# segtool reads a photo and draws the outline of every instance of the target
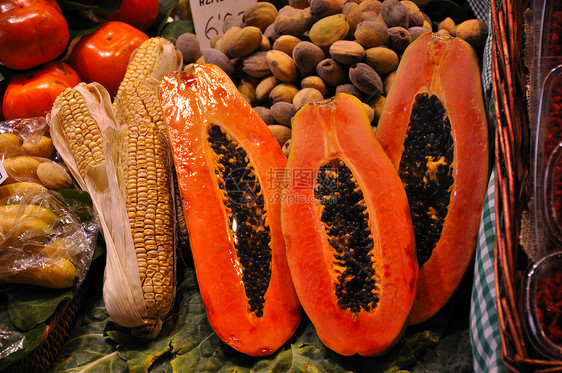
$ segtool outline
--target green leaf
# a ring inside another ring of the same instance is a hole
[[[38,347],[42,340],[44,334],[47,328],[47,324],[41,324],[36,327],[30,330],[23,334],[24,338],[20,340],[16,335],[16,345],[12,346],[14,349],[12,353],[0,360],[0,371],[9,366],[16,363],[24,358],[32,351]],[[0,341],[2,342],[2,346],[4,346],[4,341],[3,337]]]
[[[59,357],[53,367],[53,372],[127,372],[127,363],[120,358],[115,347],[104,334],[104,330],[109,320],[109,317],[103,305],[103,300],[100,299],[88,308],[88,312],[82,315],[76,320],[75,325],[71,334],[67,340]]]
[[[37,289],[15,289],[8,294],[8,312],[10,320],[15,327],[22,330],[29,330],[41,323],[48,320],[56,310],[60,303],[73,297],[71,290],[65,290]]]
[[[147,31],[147,35],[161,35],[162,29],[166,25],[168,18],[178,3],[178,0],[159,0],[159,11],[158,15],[156,19]]]
[[[182,34],[187,32],[194,33],[194,28],[192,20],[179,20],[172,22],[168,23],[162,28],[161,36],[169,40],[175,44],[178,37]]]

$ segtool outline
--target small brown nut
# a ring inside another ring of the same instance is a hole
[[[292,56],[294,47],[301,42],[301,40],[295,36],[289,35],[283,35],[278,38],[275,41],[273,45],[273,49],[282,51],[283,52],[290,56]]]
[[[276,33],[275,28],[275,21],[274,23],[268,26],[263,33],[270,41],[270,42],[275,40],[280,36]]]
[[[282,147],[282,151],[285,157],[288,158],[290,153],[291,139],[288,139]]]
[[[41,136],[37,142],[37,138],[24,138],[21,148],[24,154],[37,157],[48,158],[53,154],[54,150],[54,146],[51,138],[47,136]]]
[[[362,92],[356,87],[352,84],[350,83],[346,83],[344,84],[338,85],[335,90],[335,94],[344,93],[352,95],[360,99],[361,100],[363,100],[364,96],[363,92]]]
[[[288,0],[288,5],[294,8],[299,9],[304,9],[308,7],[309,7],[309,1],[307,0]]]
[[[258,83],[257,78],[247,76],[242,78],[238,84],[238,88],[239,92],[243,95],[250,104],[254,103],[256,100],[256,96],[255,91]]]
[[[242,17],[243,21],[246,26],[254,26],[259,28],[262,32],[270,25],[275,21],[278,15],[278,10],[272,3],[263,1],[264,2],[258,2],[248,7],[245,11]]]
[[[348,36],[353,35],[355,32],[357,26],[362,20],[362,15],[361,10],[358,3],[353,2],[346,2],[343,6],[342,10],[342,14],[344,14],[349,25]]]
[[[380,46],[386,43],[389,37],[388,28],[380,22],[372,21],[362,21],[358,25],[354,35],[356,39],[362,46],[366,48],[370,48]]]
[[[438,24],[438,30],[447,30],[450,34],[456,25],[453,19],[449,17],[446,18]]]
[[[234,27],[243,28],[245,25],[242,16],[238,15],[229,15],[224,21],[222,27],[222,29],[223,35],[229,28]]]
[[[369,106],[373,109],[374,117],[374,121],[378,121],[382,113],[383,108],[386,100],[385,96],[381,95],[380,95],[376,97],[375,97],[369,101]]]
[[[410,35],[412,41],[413,41],[418,38],[421,34],[428,32],[424,27],[411,27],[407,29]]]
[[[258,50],[263,51],[267,51],[271,49],[271,43],[268,37],[264,34],[262,34],[262,40],[259,48],[258,49]]]
[[[407,9],[409,22],[407,27],[423,26],[424,21],[424,17],[423,14],[417,5],[413,2],[409,0],[402,0],[401,3]]]
[[[433,32],[433,28],[431,22],[427,21],[424,20],[424,23],[422,27],[426,29],[429,32]]]
[[[363,105],[367,113],[368,119],[369,117],[369,122],[373,122],[375,116],[374,111],[374,109],[366,103],[363,103]]]
[[[270,109],[272,117],[278,123],[290,127],[291,125],[291,121],[296,112],[296,108],[293,104],[288,102],[281,101],[272,105]]]
[[[254,110],[266,124],[274,124],[274,120],[271,114],[271,110],[269,108],[261,106],[260,106],[253,107]]]
[[[201,55],[200,45],[197,37],[195,34],[187,32],[187,33],[180,34],[176,41],[176,47],[182,54],[184,63],[188,64],[196,61]]]
[[[328,93],[328,89],[323,79],[318,76],[311,75],[304,78],[301,82],[301,88],[313,88],[317,89],[321,93],[323,97],[327,97]]]
[[[313,19],[318,20],[325,17],[336,14],[341,12],[344,3],[340,0],[310,0],[310,9]]]
[[[286,83],[281,83],[274,87],[271,91],[269,95],[270,101],[274,104],[281,101],[292,103],[292,101],[295,95],[299,90],[294,84]]]
[[[293,49],[293,53],[292,55],[302,75],[307,75],[315,72],[317,64],[325,58],[325,53],[320,47],[313,43],[306,41],[302,41],[296,45]]]
[[[271,76],[266,77],[261,80],[256,87],[255,93],[257,102],[262,102],[268,99],[271,91],[279,82],[275,76],[271,75]]]
[[[380,77],[373,68],[365,63],[358,63],[351,66],[349,70],[349,79],[359,90],[367,95],[372,96],[376,96],[381,94],[383,90],[383,84]]]
[[[333,43],[329,48],[329,52],[331,57],[338,62],[344,64],[349,65],[361,61],[365,56],[365,50],[362,45],[355,41],[347,40],[340,40]]]
[[[379,74],[383,75],[388,73],[396,69],[399,63],[399,57],[396,52],[388,48],[384,47],[377,47],[368,49],[367,48],[365,62],[375,70]]]
[[[411,42],[411,38],[410,34],[407,29],[400,27],[392,27],[388,29],[389,35],[387,42],[388,47],[394,51],[399,54],[403,52]]]
[[[400,27],[407,28],[409,25],[409,17],[407,8],[398,0],[384,0],[381,7],[381,15],[388,27]]]
[[[222,69],[226,74],[230,76],[234,73],[234,66],[230,59],[226,55],[220,51],[216,49],[212,48],[207,48],[203,54],[204,61],[207,63],[216,65]]]
[[[296,9],[289,7],[290,9],[280,11],[278,16],[275,22],[275,32],[279,35],[289,35],[298,36],[304,33],[308,29],[309,21],[310,23],[309,14],[303,9]]]
[[[241,29],[234,27],[230,28],[223,36],[220,42],[220,47],[224,54],[231,58],[245,57],[256,51],[260,47],[262,39],[262,34],[260,28],[253,26],[247,26]],[[229,33],[230,30],[236,30],[235,32]]]
[[[68,188],[72,186],[72,179],[69,174],[68,170],[63,166],[55,162],[50,161],[46,161],[41,163],[37,168],[37,175],[42,184],[46,187],[50,189],[57,190],[65,188]]]
[[[267,51],[259,51],[251,55],[242,59],[242,69],[244,73],[250,76],[258,78],[266,76],[272,74],[268,64],[266,54],[267,56]]]
[[[317,65],[316,72],[328,85],[332,86],[336,86],[344,82],[346,78],[344,70],[340,64],[331,58],[328,58],[323,60]]]
[[[278,142],[280,146],[284,145],[286,141],[290,139],[291,137],[291,128],[288,127],[283,125],[268,125],[268,127],[272,133],[274,137]]]
[[[283,52],[278,50],[271,50],[266,53],[266,57],[269,68],[275,77],[281,81],[286,82],[292,82],[298,79],[298,68],[295,61],[290,56]]]
[[[216,35],[215,35],[209,40],[210,48],[214,48],[217,49],[217,42],[221,39],[223,35],[218,34]]]
[[[321,47],[327,47],[334,43],[335,41],[344,39],[348,33],[349,29],[349,25],[344,14],[336,14],[321,19],[312,25],[309,33],[309,37],[312,42]]]
[[[380,1],[378,0],[364,0],[359,3],[359,4],[361,12],[367,12],[371,11],[377,14],[380,14],[382,5]]]
[[[388,96],[388,94],[392,85],[392,83],[396,73],[396,71],[394,71],[387,75],[387,76],[384,81],[383,87],[384,89],[384,95],[387,96]]]
[[[294,97],[292,103],[296,110],[298,110],[305,105],[312,102],[323,100],[324,98],[320,91],[314,88],[302,88]]]
[[[474,48],[477,48],[483,46],[486,40],[488,33],[488,29],[487,24],[477,19],[471,19],[458,24],[454,29],[454,36],[458,37],[464,40],[468,43]]]

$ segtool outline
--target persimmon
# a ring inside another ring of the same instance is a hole
[[[93,32],[82,37],[74,47],[70,55],[69,64],[75,69],[85,82],[97,82],[104,86],[113,98],[116,94],[119,86],[125,74],[129,59],[133,51],[144,41],[150,38],[144,32],[128,24],[118,21],[112,21],[104,24],[99,27]]]
[[[19,70],[27,70],[53,60],[60,56],[65,50],[69,41],[69,28],[59,6],[55,0],[4,0],[0,5],[0,44],[0,61],[9,68]]]
[[[52,61],[44,65],[35,69],[15,75],[10,80],[4,94],[2,107],[5,119],[9,120],[17,118],[25,118],[43,116],[50,111],[56,98],[62,91],[68,87],[72,87],[81,82],[81,79],[78,73],[68,65],[59,61]]]

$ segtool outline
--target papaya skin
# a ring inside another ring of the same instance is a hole
[[[483,99],[480,74],[477,57],[471,46],[459,38],[427,33],[420,36],[406,49],[391,86],[376,131],[376,136],[397,170],[399,168],[413,104],[418,93],[425,93],[438,96],[449,118],[454,145],[453,171],[454,179],[447,215],[444,221],[441,236],[433,250],[430,258],[423,265],[419,273],[416,298],[411,313],[410,324],[416,324],[427,320],[441,309],[458,287],[473,260],[474,252],[489,175],[489,153],[487,117]]]

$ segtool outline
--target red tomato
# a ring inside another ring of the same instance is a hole
[[[69,65],[59,61],[52,61],[37,69],[16,75],[11,78],[4,94],[3,103],[3,111],[6,120],[43,116],[50,111],[56,98],[62,91],[68,87],[73,87],[82,81],[79,76]]]
[[[123,0],[120,8],[118,12],[114,14],[107,14],[106,19],[110,21],[121,21],[129,24],[142,30],[146,30],[157,18],[159,10],[159,0]]]
[[[68,44],[69,38],[69,30],[67,22],[63,16],[60,8],[55,0],[1,0],[0,5],[0,44],[0,59],[3,64],[12,69],[24,70],[36,67],[46,62],[52,61],[64,52]]]
[[[130,56],[134,50],[148,38],[146,34],[140,30],[123,22],[113,21],[102,25],[92,33],[82,37],[72,50],[69,60],[69,64],[75,69],[85,82],[98,82],[106,88],[112,97],[116,94],[119,86],[125,74]]]

